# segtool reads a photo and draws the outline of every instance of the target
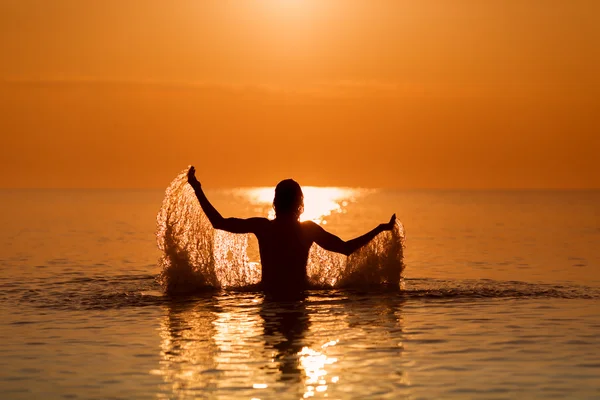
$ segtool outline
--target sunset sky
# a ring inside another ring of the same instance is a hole
[[[3,0],[0,4],[0,187],[105,187],[164,188],[175,175],[189,164],[195,164],[199,180],[207,187],[274,185],[283,178],[294,177],[303,185],[412,188],[600,188],[600,2],[596,0],[418,0],[331,0],[159,1]]]

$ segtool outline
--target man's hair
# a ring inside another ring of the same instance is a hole
[[[273,207],[277,216],[290,215],[294,215],[297,219],[303,213],[304,209],[303,193],[299,184],[295,181],[291,179],[286,179],[278,183],[275,189],[275,194],[273,202]]]

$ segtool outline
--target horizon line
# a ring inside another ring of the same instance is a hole
[[[600,187],[563,188],[557,187],[545,187],[541,188],[531,187],[516,188],[502,187],[478,188],[458,187],[454,188],[438,187],[407,188],[393,187],[378,187],[358,186],[336,185],[302,185],[303,188],[329,188],[352,189],[377,190],[390,191],[464,191],[466,192],[503,191],[507,192],[512,191],[516,192],[521,191],[562,191],[566,192],[571,191],[600,191]],[[0,190],[4,191],[13,190],[19,190],[26,191],[30,190],[49,191],[53,191],[62,190],[67,191],[71,190],[76,191],[149,191],[166,190],[168,186],[162,187],[4,187],[0,186]],[[236,186],[222,186],[202,187],[207,191],[216,190],[247,189],[268,188],[275,188],[275,185],[240,185]]]

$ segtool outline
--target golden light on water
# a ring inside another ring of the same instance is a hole
[[[306,186],[302,188],[304,196],[304,212],[299,219],[303,221],[311,220],[320,224],[327,224],[326,218],[335,213],[342,213],[346,212],[346,207],[360,196],[365,193],[365,189],[357,189],[334,187],[322,187]],[[266,187],[247,189],[246,194],[248,198],[253,204],[270,207],[268,217],[273,220],[275,213],[271,206],[274,195],[274,188]]]
[[[324,392],[328,389],[327,380],[327,375],[326,366],[333,364],[338,360],[333,357],[329,357],[325,354],[307,347],[303,347],[303,349],[298,353],[300,362],[306,376],[305,385],[305,392],[303,396],[305,398],[313,397],[316,392]],[[321,346],[323,350],[327,347],[335,345],[339,341],[331,341]],[[335,376],[330,379],[330,383],[335,383],[339,380],[339,376]]]
[[[231,397],[251,399],[271,398],[275,394],[282,394],[281,398],[288,398],[290,393],[296,398],[338,398],[354,390],[352,377],[361,370],[354,355],[357,350],[345,332],[363,328],[351,326],[355,307],[337,303],[337,298],[316,297],[321,303],[283,305],[266,301],[260,297],[245,294],[240,296],[227,294],[188,302],[169,302],[163,306],[165,313],[158,328],[161,342],[159,363],[149,373],[162,378],[160,399],[204,397],[225,398]],[[390,337],[389,327],[398,334],[402,333],[403,320],[398,303],[380,304],[360,312],[366,312],[371,323],[386,329],[377,332],[369,338],[370,343],[379,343],[389,350],[387,359],[401,356],[398,337]],[[410,388],[411,382],[405,370],[396,366],[385,379],[392,379],[399,387]],[[362,360],[368,365],[376,364],[387,369],[385,359]]]
[[[310,345],[298,345],[309,334],[311,321],[300,322],[307,317],[301,310],[298,314],[281,311],[254,299],[241,300],[241,304],[228,303],[227,299],[217,299],[212,307],[205,304],[174,304],[165,308],[166,314],[159,327],[161,342],[161,363],[149,374],[162,376],[164,381],[162,388],[167,394],[163,398],[195,396],[198,390],[227,390],[227,384],[246,388],[246,393],[253,393],[246,398],[261,398],[265,390],[280,390],[290,382],[295,381],[303,384],[298,397],[309,398],[326,394],[340,381],[340,369],[333,366],[338,363],[338,358],[327,353],[340,342],[336,339]],[[255,366],[261,362],[261,369]]]

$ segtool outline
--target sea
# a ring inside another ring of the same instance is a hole
[[[214,258],[224,240],[202,222],[202,214],[189,191],[141,190],[0,190],[0,399],[385,399],[600,399],[600,191],[451,191],[305,187],[305,217],[344,239],[350,239],[388,221],[394,212],[399,220],[395,234],[387,233],[360,263],[361,274],[343,277],[352,259],[318,256],[311,261],[322,284],[313,286],[302,301],[277,301],[266,298],[253,284],[260,276],[260,262],[250,236],[240,236],[222,258]],[[272,216],[273,188],[205,189],[208,197],[224,216]],[[397,278],[381,271],[381,260],[387,260]],[[209,280],[201,259],[206,256],[214,273]],[[168,290],[177,278],[186,290]],[[166,231],[182,228],[168,240]],[[194,239],[205,234],[210,243]],[[242,250],[241,261],[231,258]]]

